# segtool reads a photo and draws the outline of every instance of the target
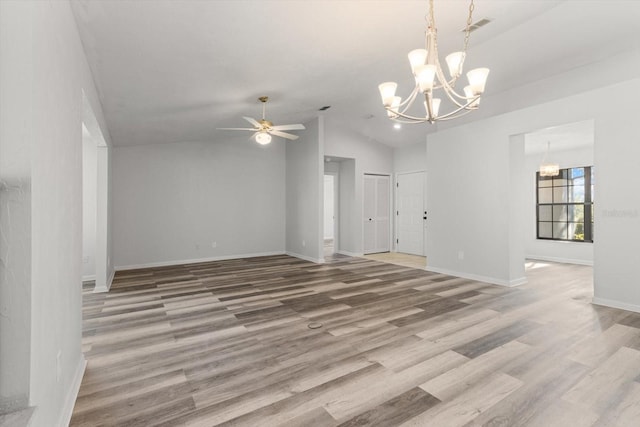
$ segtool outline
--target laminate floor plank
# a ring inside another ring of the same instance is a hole
[[[600,365],[594,369],[583,379],[570,390],[563,395],[563,399],[567,401],[584,407],[599,412],[606,410],[611,403],[610,398],[626,384],[631,382],[636,376],[640,375],[640,351],[621,346],[619,350]]]
[[[514,289],[369,259],[335,256],[320,265],[283,255],[276,255],[117,272],[109,294],[92,294],[92,284],[83,285],[83,351],[88,362],[70,426],[298,426],[405,425],[434,426],[634,426],[640,414],[640,314],[592,305],[592,268],[532,261],[527,263],[527,284]]]

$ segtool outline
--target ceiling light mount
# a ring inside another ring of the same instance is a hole
[[[469,84],[463,88],[464,94],[456,92],[455,85],[462,72],[471,30],[474,1],[470,1],[465,33],[463,50],[449,54],[445,59],[450,77],[447,79],[439,61],[437,46],[437,30],[435,22],[433,0],[429,0],[429,12],[427,16],[428,25],[426,33],[426,49],[416,49],[409,52],[408,56],[415,82],[415,86],[412,92],[405,100],[395,94],[397,86],[397,82],[386,82],[379,85],[379,89],[383,104],[391,120],[403,123],[433,123],[437,121],[454,119],[478,108],[481,96],[484,92],[487,77],[489,73],[489,68],[478,68],[471,70],[466,74]],[[453,106],[453,110],[440,115],[441,99],[433,97],[436,90],[442,90]],[[416,116],[408,111],[419,96],[424,96],[423,104],[426,112],[426,116]]]

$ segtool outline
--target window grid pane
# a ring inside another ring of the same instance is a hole
[[[577,167],[579,168],[561,169],[559,175],[555,177],[541,177],[537,173],[537,239],[578,241],[579,242],[593,242],[593,217],[594,175],[592,167]]]

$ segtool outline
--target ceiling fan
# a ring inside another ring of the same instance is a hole
[[[232,130],[251,131],[256,132],[250,137],[260,144],[264,145],[271,142],[271,135],[277,136],[291,140],[295,140],[299,138],[299,136],[281,131],[290,130],[304,130],[305,126],[301,124],[278,125],[274,126],[272,122],[265,119],[266,104],[268,100],[268,96],[264,96],[257,98],[263,105],[262,113],[262,119],[258,121],[250,117],[242,117],[254,126],[253,128],[217,128],[220,130]]]

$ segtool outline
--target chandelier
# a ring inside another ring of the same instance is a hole
[[[426,33],[426,49],[416,49],[409,52],[408,56],[415,82],[415,87],[409,96],[404,100],[395,94],[397,87],[397,82],[386,82],[379,85],[379,89],[383,104],[390,119],[402,123],[420,123],[454,119],[478,108],[481,96],[484,92],[486,80],[489,72],[489,68],[476,68],[466,73],[469,84],[463,88],[464,95],[455,91],[455,85],[462,72],[470,34],[474,4],[471,0],[465,31],[463,51],[450,53],[446,58],[449,78],[446,77],[438,58],[437,33],[434,16],[433,0],[429,0],[428,26]],[[424,107],[426,112],[425,116],[416,116],[408,111],[416,100],[419,94],[424,96]],[[452,110],[440,115],[441,98],[434,97],[434,92],[441,90],[453,105]]]
[[[547,158],[549,154],[550,148],[550,142],[548,141],[547,145],[547,149],[546,151],[539,169],[540,176],[545,177],[559,176],[559,164],[555,163],[548,162]]]

